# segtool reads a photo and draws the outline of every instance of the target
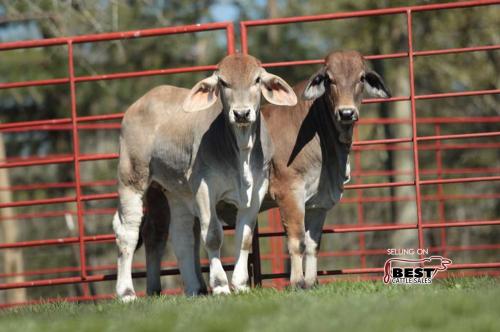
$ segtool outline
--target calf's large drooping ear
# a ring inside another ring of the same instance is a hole
[[[213,75],[198,82],[190,91],[183,104],[183,110],[186,112],[195,112],[203,110],[208,108],[214,104],[217,101],[219,92],[218,89],[218,76],[214,73]]]
[[[276,105],[287,106],[294,106],[297,102],[297,98],[295,93],[291,87],[280,77],[269,73],[263,69],[260,77],[262,82],[261,87],[261,91],[266,100],[271,103]]]
[[[367,71],[365,74],[365,82],[364,86],[366,91],[369,95],[373,97],[386,98],[391,98],[391,92],[386,86],[379,74],[373,71]]]
[[[316,99],[325,93],[325,81],[327,78],[326,69],[324,66],[314,74],[310,78],[302,95],[303,99],[312,100]]]

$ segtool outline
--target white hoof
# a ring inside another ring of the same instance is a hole
[[[120,300],[124,303],[130,303],[136,300],[137,298],[138,297],[134,294],[132,295],[127,295],[120,297]]]
[[[318,283],[317,278],[305,278],[304,281],[304,287],[302,288],[309,289],[315,287]]]
[[[218,286],[214,288],[213,289],[212,293],[215,295],[221,295],[219,294],[226,295],[227,295],[231,293],[228,285],[224,285],[226,286]]]
[[[123,292],[118,292],[118,296],[119,300],[125,303],[129,303],[132,302],[137,299],[137,297],[134,291],[130,289],[128,289]]]
[[[248,293],[250,291],[250,287],[245,284],[239,285],[234,285],[233,283],[233,288],[235,293]]]
[[[306,288],[306,284],[305,281],[303,277],[300,278],[296,279],[294,279],[290,280],[290,286],[293,288],[298,289],[302,289]]]

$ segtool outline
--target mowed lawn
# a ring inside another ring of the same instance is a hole
[[[247,294],[229,296],[189,298],[181,296],[167,296],[139,300],[131,304],[123,304],[116,301],[101,302],[97,304],[72,304],[68,303],[48,304],[0,311],[0,331],[20,331],[24,332],[37,331],[115,331],[119,332],[136,331],[296,331],[452,331],[500,331],[500,280],[492,278],[466,278],[458,279],[439,280],[428,286],[387,286],[379,282],[336,282],[307,291],[256,289]]]

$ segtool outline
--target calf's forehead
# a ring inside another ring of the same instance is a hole
[[[218,70],[219,76],[232,85],[238,86],[239,85],[248,85],[252,84],[261,67],[260,61],[254,57],[249,55],[237,54],[233,54],[225,57],[218,65]]]
[[[338,77],[349,78],[353,78],[357,79],[357,75],[365,69],[365,64],[364,60],[362,56],[359,52],[353,51],[345,51],[341,52],[333,52],[328,55],[325,59],[325,63],[329,71],[334,75]]]

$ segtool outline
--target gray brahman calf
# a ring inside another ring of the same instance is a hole
[[[282,79],[265,71],[257,59],[248,55],[235,54],[225,57],[219,64],[213,75],[199,82],[190,90],[169,86],[161,86],[153,89],[133,104],[126,112],[122,123],[118,177],[119,207],[113,221],[118,249],[118,273],[116,289],[118,297],[125,301],[134,299],[135,295],[131,275],[133,254],[137,244],[143,211],[143,198],[147,189],[153,184],[161,187],[168,202],[170,217],[165,223],[170,223],[170,236],[185,285],[185,293],[194,295],[203,291],[204,285],[200,272],[196,267],[197,254],[193,230],[195,219],[199,220],[202,240],[208,254],[210,265],[210,285],[214,294],[230,293],[228,281],[220,260],[220,251],[223,236],[222,227],[216,212],[216,204],[222,201],[237,207],[236,228],[236,263],[231,284],[236,291],[245,290],[248,277],[247,262],[255,220],[268,187],[269,164],[272,156],[272,144],[265,123],[260,115],[261,92],[270,103],[290,106],[296,104],[297,98],[290,86]],[[160,241],[147,255],[148,273],[148,294],[160,292],[159,266],[166,239],[167,227],[157,227],[157,231],[165,233],[154,236]]]

